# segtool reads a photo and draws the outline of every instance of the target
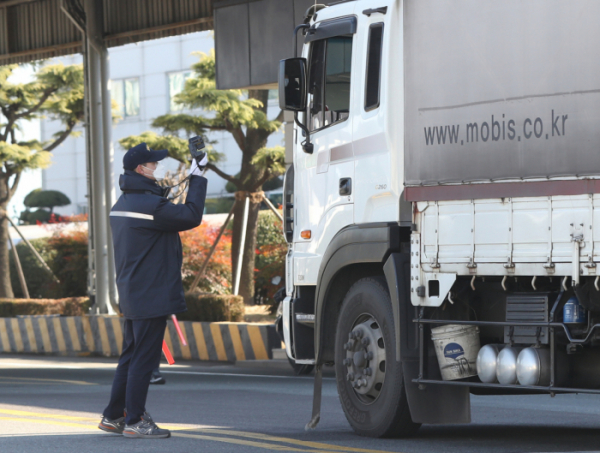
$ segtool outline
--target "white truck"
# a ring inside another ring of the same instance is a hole
[[[367,436],[408,436],[422,424],[469,423],[471,394],[600,393],[600,285],[600,98],[600,2],[593,0],[359,0],[312,7],[294,34],[302,55],[280,62],[280,107],[295,112],[294,158],[284,183],[285,234],[289,245],[283,318],[286,352],[296,364],[316,365],[313,418],[308,426],[314,428],[320,417],[321,366],[334,363],[341,405],[354,431]]]

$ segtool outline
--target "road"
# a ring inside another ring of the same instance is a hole
[[[0,452],[166,452],[255,452],[270,451],[322,453],[329,452],[369,453],[382,452],[568,452],[600,450],[600,397],[587,395],[483,397],[472,396],[472,423],[468,425],[424,426],[412,439],[369,439],[355,435],[345,420],[338,398],[331,369],[325,373],[322,418],[317,430],[305,433],[304,426],[310,417],[312,398],[312,377],[295,377],[285,361],[257,362],[241,362],[237,364],[185,363],[163,368],[167,385],[151,387],[147,407],[159,425],[173,430],[173,438],[149,442],[101,432],[96,427],[109,394],[115,360],[98,358],[69,358],[1,355],[0,360]]]

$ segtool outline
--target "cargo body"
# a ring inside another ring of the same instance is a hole
[[[600,356],[596,322],[600,320],[600,283],[595,270],[600,259],[600,78],[600,31],[594,21],[600,14],[599,2],[522,1],[359,0],[312,8],[298,31],[298,41],[305,40],[300,57],[282,61],[280,76],[280,104],[295,113],[294,164],[287,172],[284,188],[285,234],[290,246],[286,266],[286,298],[283,304],[283,331],[289,358],[301,365],[335,364],[340,398],[349,421],[358,433],[370,436],[411,435],[421,423],[464,423],[470,421],[469,393],[600,392]],[[472,333],[433,341],[431,333],[440,331]],[[319,413],[315,402],[313,426]]]
[[[537,0],[477,1],[445,2],[437,0],[404,1],[405,145],[405,182],[407,186],[513,181],[550,180],[600,175],[600,161],[597,157],[597,146],[600,141],[600,88],[598,76],[600,65],[600,46],[595,45],[600,35],[595,19],[600,12],[600,3],[587,1],[566,2]],[[491,188],[484,196],[491,199]]]

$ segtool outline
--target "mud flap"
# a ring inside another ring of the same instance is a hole
[[[454,387],[439,385],[428,385],[422,390],[411,380],[419,378],[419,358],[417,325],[411,321],[416,317],[416,312],[410,301],[410,255],[406,253],[392,253],[384,265],[384,271],[392,303],[394,315],[397,352],[397,360],[402,361],[402,366],[405,389],[413,422],[427,424],[471,423],[470,404],[470,395],[468,387]],[[437,358],[432,354],[425,354],[426,360],[425,366],[428,378],[441,380]],[[425,349],[433,352],[433,346]],[[426,345],[431,341],[427,338]]]
[[[404,360],[402,364],[406,393],[413,422],[425,424],[462,424],[471,422],[470,395],[468,387],[455,387],[440,385],[428,385],[423,389],[419,389],[418,384],[411,382],[418,377],[419,369],[419,361]],[[434,376],[440,372],[435,357],[430,357],[429,370],[437,369],[438,373],[432,373],[432,379],[441,379],[441,375]]]

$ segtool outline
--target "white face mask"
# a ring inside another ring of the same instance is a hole
[[[147,167],[142,165],[142,168],[146,169],[145,170],[145,174],[148,176],[152,176],[157,181],[162,181],[165,177],[167,172],[167,168],[162,162],[158,162],[156,168],[153,170]]]

